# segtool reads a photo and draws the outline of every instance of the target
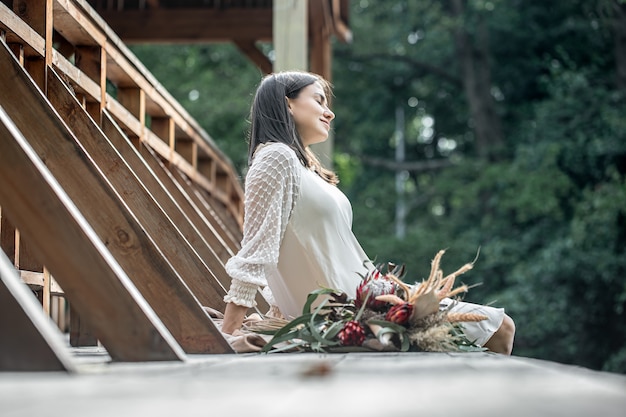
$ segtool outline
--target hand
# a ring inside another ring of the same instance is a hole
[[[236,330],[240,329],[248,309],[248,307],[242,306],[232,303],[227,303],[224,314],[224,317],[221,329],[223,333],[232,334]]]

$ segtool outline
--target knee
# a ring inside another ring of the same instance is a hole
[[[515,333],[515,324],[511,317],[505,314],[502,324],[499,328],[484,346],[491,351],[498,353],[509,355],[512,353]]]
[[[512,353],[516,328],[513,320],[509,315],[505,315],[503,322],[500,328],[503,332],[505,341],[506,349],[506,354],[510,355]]]

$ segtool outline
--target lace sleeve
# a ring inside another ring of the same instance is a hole
[[[267,285],[264,269],[277,265],[281,241],[298,194],[299,180],[298,160],[294,152],[284,144],[271,144],[259,149],[247,174],[245,188],[244,232],[240,251],[226,263],[226,270],[232,279],[231,287],[224,300],[248,307],[256,305],[254,300],[258,287]]]

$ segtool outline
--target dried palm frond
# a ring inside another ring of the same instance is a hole
[[[447,314],[447,319],[450,323],[461,322],[476,322],[484,320],[489,318],[485,315],[474,313],[457,313],[451,312]]]
[[[450,329],[449,325],[444,324],[440,324],[424,328],[409,333],[409,340],[421,350],[432,352],[448,352],[457,350],[454,340],[450,334]]]
[[[270,317],[266,317],[262,320],[244,324],[243,328],[250,331],[260,333],[273,332],[277,331],[287,325],[290,321],[282,318]]]

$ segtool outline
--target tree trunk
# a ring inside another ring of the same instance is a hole
[[[613,22],[615,49],[616,72],[617,80],[616,84],[619,89],[626,92],[626,4],[615,0],[614,5],[615,14]]]
[[[474,43],[467,29],[466,14],[466,0],[452,0],[450,12],[458,23],[453,33],[465,92],[467,97],[472,126],[474,131],[476,151],[477,155],[483,158],[495,159],[502,149],[503,143],[500,119],[495,110],[495,101],[491,93],[491,74],[489,58],[489,43],[488,28],[484,16],[479,15]]]

